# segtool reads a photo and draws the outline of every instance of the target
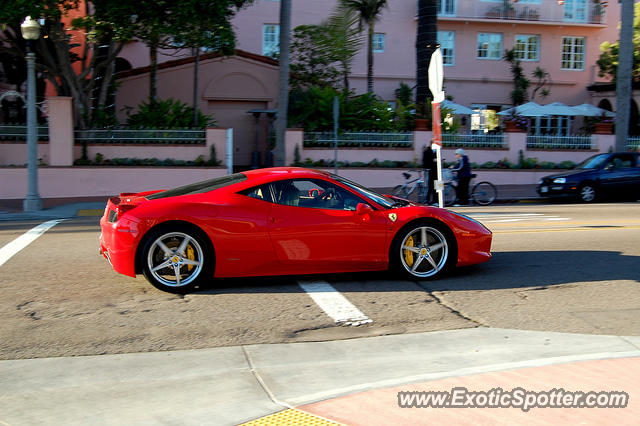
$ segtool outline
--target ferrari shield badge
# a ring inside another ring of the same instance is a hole
[[[389,215],[389,219],[393,222],[395,222],[397,219],[397,214],[393,213],[390,213]]]

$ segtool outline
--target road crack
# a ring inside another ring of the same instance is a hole
[[[435,292],[428,288],[426,284],[416,281],[416,285],[423,289],[425,292],[435,300],[437,304],[443,307],[459,318],[472,323],[477,327],[483,327],[488,326],[477,320],[474,319],[462,312],[451,306],[439,295]]]

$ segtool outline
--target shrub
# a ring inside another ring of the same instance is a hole
[[[215,126],[215,121],[213,117],[205,115],[198,110],[197,113],[199,125],[195,126],[194,119],[194,111],[193,107],[178,100],[170,99],[153,101],[149,100],[140,104],[136,113],[132,114],[128,113],[127,124],[129,127],[138,128],[175,129],[186,128],[198,128],[203,129],[209,126]]]

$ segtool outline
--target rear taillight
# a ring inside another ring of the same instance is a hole
[[[111,210],[110,209],[108,218],[109,222],[113,223],[121,219],[124,214],[129,211],[136,207],[135,205],[128,205],[124,204],[126,205],[119,205],[115,206],[115,210]]]

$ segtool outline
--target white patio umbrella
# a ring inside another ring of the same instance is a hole
[[[527,103],[510,108],[500,112],[496,114],[500,116],[504,116],[517,115],[527,117],[537,117],[549,115],[543,111],[542,106],[534,102],[527,102]]]
[[[449,100],[444,100],[441,104],[442,108],[446,108],[452,111],[453,115],[471,115],[477,113],[473,110],[465,106],[461,105]]]
[[[581,112],[578,115],[593,117],[605,115],[607,117],[615,118],[616,114],[615,113],[598,107],[590,104],[585,103],[574,107],[572,107]]]
[[[552,116],[570,116],[581,115],[578,110],[575,109],[575,107],[572,107],[560,102],[556,102],[549,104],[540,106],[545,113],[545,115]]]

